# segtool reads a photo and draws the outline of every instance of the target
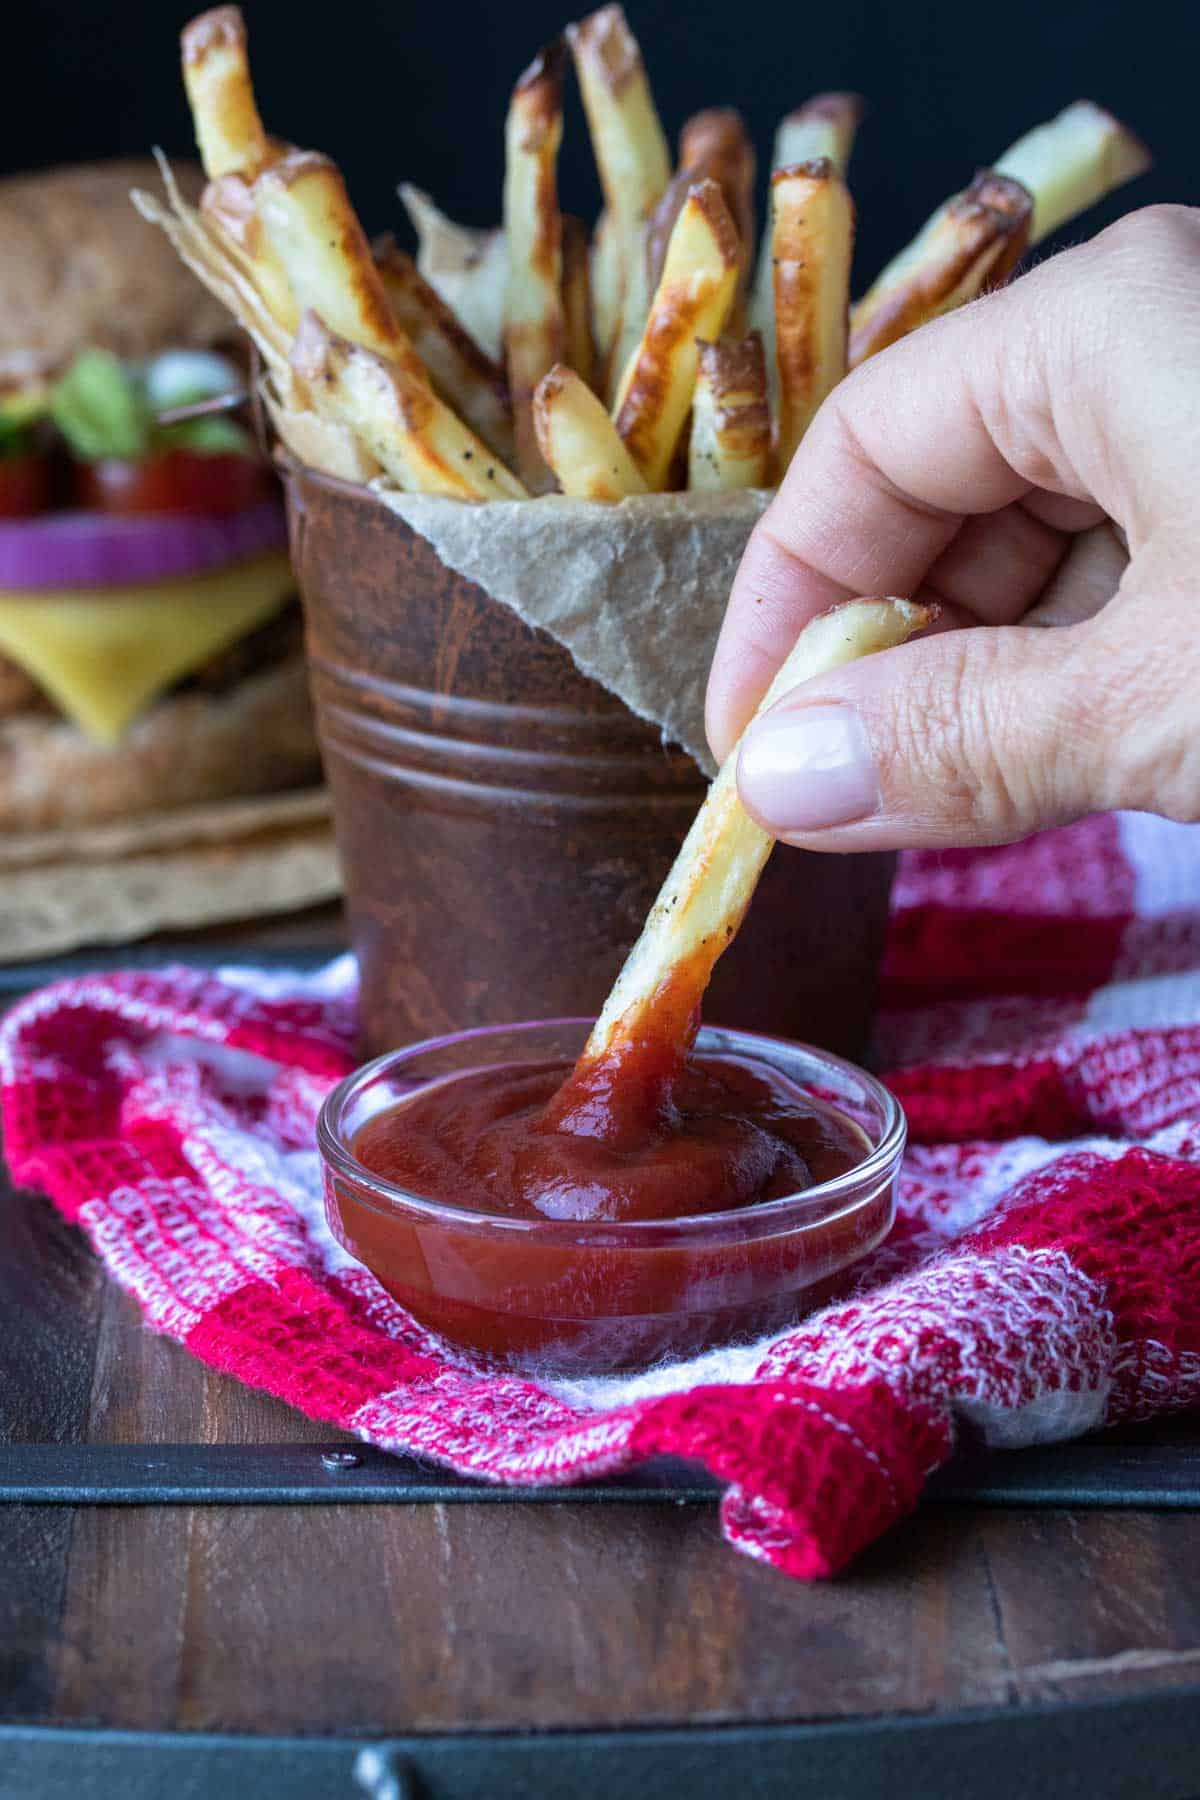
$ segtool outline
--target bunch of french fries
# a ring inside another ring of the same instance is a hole
[[[415,262],[389,238],[369,243],[334,162],[267,136],[254,98],[243,18],[233,5],[203,13],[182,32],[184,78],[208,185],[197,216],[177,201],[169,227],[185,257],[231,304],[256,341],[279,393],[351,438],[360,469],[405,489],[468,500],[513,499],[553,491],[601,503],[676,488],[719,490],[769,486],[780,478],[820,405],[848,370],[926,322],[1008,279],[1027,248],[1149,165],[1139,140],[1102,108],[1082,100],[1023,138],[943,205],[854,305],[849,298],[855,218],[845,172],[863,108],[855,95],[821,94],[784,119],[775,139],[768,216],[755,258],[755,152],[738,113],[724,107],[699,112],[684,125],[674,166],[639,49],[619,5],[605,5],[541,51],[514,87],[506,125],[502,230],[478,233],[451,223],[419,189],[400,189],[420,243]],[[566,72],[573,63],[605,201],[594,231],[559,210],[557,183]]]

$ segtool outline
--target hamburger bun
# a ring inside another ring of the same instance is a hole
[[[162,185],[156,164],[147,157],[54,169],[0,180],[0,386],[55,371],[84,346],[98,346],[132,359],[172,347],[207,347],[233,335],[228,313],[180,262],[166,236],[138,214],[129,196],[135,185],[160,192]],[[185,195],[198,199],[204,178],[196,164],[173,165]]]
[[[296,651],[216,690],[188,685],[166,696],[138,719],[115,748],[96,744],[50,708],[20,710],[0,719],[0,831],[24,832],[105,822],[195,803],[276,792],[319,780],[320,774],[303,654]]]

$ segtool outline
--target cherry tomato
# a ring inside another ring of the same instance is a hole
[[[0,518],[18,518],[32,516],[47,510],[51,497],[51,471],[49,458],[36,453],[18,455],[0,456]]]
[[[202,453],[175,448],[140,461],[108,458],[78,465],[78,500],[85,508],[120,514],[170,512],[199,513],[230,513],[254,504],[271,495],[274,484],[270,471],[258,461],[232,452]]]

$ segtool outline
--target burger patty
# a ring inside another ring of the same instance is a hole
[[[168,691],[174,693],[193,691],[217,694],[284,660],[303,647],[303,623],[299,599],[293,599],[277,614],[237,642],[216,654],[202,667],[183,678]],[[54,712],[54,705],[19,665],[0,655],[0,719],[27,712]]]

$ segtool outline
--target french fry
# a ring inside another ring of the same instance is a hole
[[[375,242],[372,253],[393,313],[428,372],[438,392],[502,460],[511,461],[514,454],[513,423],[504,376],[500,366],[481,349],[409,257],[389,235]]]
[[[711,108],[697,114],[686,122],[680,134],[679,167],[648,222],[645,238],[645,252],[651,287],[656,287],[661,274],[670,235],[690,187],[703,178],[717,181],[737,229],[742,249],[742,273],[738,287],[743,293],[748,283],[754,232],[754,187],[757,159],[741,116],[732,108]]]
[[[611,368],[616,352],[616,336],[620,329],[622,301],[621,245],[618,227],[611,215],[606,211],[601,214],[594,230],[590,264],[592,328],[596,354],[595,384],[599,391],[607,392],[606,373]]]
[[[541,456],[557,476],[563,493],[577,499],[610,502],[647,491],[646,484],[599,398],[571,368],[557,364],[541,381],[534,397],[533,416]]]
[[[600,1059],[619,1055],[621,1046],[649,1039],[684,1056],[694,1037],[699,1005],[715,964],[739,928],[771,849],[773,838],[742,808],[737,789],[738,744],[733,749],[709,792],[591,1033],[575,1071],[551,1104],[550,1116],[566,1123],[572,1110],[572,1088]],[[902,599],[848,601],[813,620],[803,631],[760,704],[756,718],[794,688],[858,658],[897,646],[931,620],[933,610]]]
[[[757,332],[738,342],[701,343],[693,402],[687,484],[690,489],[704,491],[761,487],[768,482],[771,458],[771,423],[764,351],[761,336]]]
[[[1051,121],[1038,127],[1016,142],[994,165],[996,172],[1021,183],[1033,196],[1034,210],[1030,233],[1030,244],[1037,244],[1071,218],[1089,208],[1107,194],[1146,171],[1153,161],[1147,149],[1119,120],[1093,102],[1080,99]]]
[[[782,120],[776,132],[772,161],[772,170],[826,157],[841,175],[845,175],[855,137],[866,108],[861,95],[844,92],[829,92],[814,96]]]
[[[341,174],[329,159],[317,153],[293,150],[260,174],[250,187],[254,205],[272,251],[286,274],[298,314],[314,310],[331,332],[395,361],[415,380],[428,382],[426,372],[395,319],[366,238],[349,199]]]
[[[351,428],[395,483],[405,490],[468,500],[515,499],[527,496],[525,487],[435,393],[427,380],[413,378],[405,367],[332,332],[314,311],[304,312],[291,349],[290,364],[311,395],[315,411]]]
[[[248,59],[245,24],[239,7],[224,4],[197,16],[182,30],[181,41],[183,76],[203,166],[210,181],[232,174],[252,177],[277,153],[264,131],[255,100]]]
[[[562,215],[562,296],[567,364],[587,383],[591,383],[594,375],[595,355],[592,333],[592,308],[588,234],[582,221],[574,215]]]
[[[986,287],[1000,285],[1013,270],[1027,246],[1033,203],[1027,190],[1015,181],[986,170],[963,192],[939,209],[909,246],[882,273],[865,296],[852,307],[849,358],[853,368],[928,321],[978,296]]]
[[[446,217],[427,194],[407,182],[398,191],[418,239],[417,268],[484,351],[497,360],[503,359],[503,314],[508,255],[504,234],[501,229],[479,230],[457,224]]]
[[[604,6],[567,30],[614,242],[612,249],[621,299],[621,317],[609,347],[608,385],[619,376],[644,326],[651,291],[643,252],[643,226],[666,188],[671,172],[668,145],[655,107],[640,50],[619,4]]]
[[[513,409],[517,463],[521,477],[536,493],[549,485],[549,473],[539,453],[532,418],[532,400],[539,381],[565,353],[566,329],[562,290],[562,229],[556,189],[556,163],[562,131],[562,79],[565,51],[558,42],[544,49],[516,82],[507,118],[504,217],[508,254],[504,335],[508,381]]]
[[[843,178],[866,103],[853,93],[831,92],[816,95],[782,120],[775,134],[771,171],[826,157]],[[768,381],[772,402],[778,406],[779,394],[775,338],[774,283],[771,242],[772,222],[768,212],[758,254],[748,312],[750,325],[762,333],[767,357]]]
[[[642,338],[629,359],[612,409],[618,432],[651,489],[663,488],[691,403],[698,362],[697,339],[715,340],[720,334],[733,303],[740,267],[740,246],[737,232],[716,182],[707,179],[691,189],[673,230],[663,270]]]
[[[201,213],[206,224],[218,234],[230,256],[253,284],[272,315],[290,336],[299,320],[299,310],[285,269],[267,236],[255,204],[251,184],[241,175],[231,173],[209,182],[201,198]]]
[[[782,475],[819,405],[846,373],[849,308],[849,286],[854,234],[854,208],[845,184],[828,158],[774,171],[771,192],[776,358],[779,388],[778,469]]]

